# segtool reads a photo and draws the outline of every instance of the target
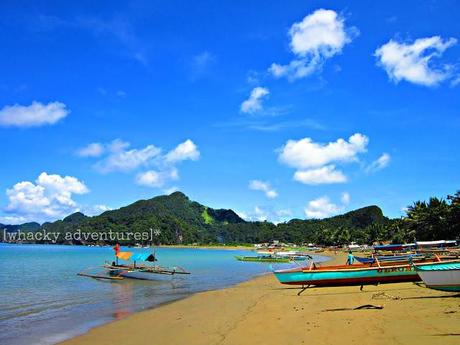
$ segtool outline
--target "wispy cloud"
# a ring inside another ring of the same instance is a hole
[[[240,109],[241,112],[244,113],[252,114],[260,112],[263,110],[263,100],[267,98],[270,93],[267,88],[258,86],[253,89],[250,94],[249,98],[242,102]]]
[[[290,209],[274,209],[270,207],[260,206],[255,206],[253,209],[247,212],[239,211],[237,213],[240,217],[248,221],[258,221],[262,222],[264,221],[268,221],[272,222],[276,224],[288,221],[292,217],[292,213]]]
[[[143,186],[159,188],[164,186],[169,182],[178,180],[179,176],[177,166],[181,162],[188,160],[195,161],[200,158],[200,153],[198,148],[192,140],[188,139],[181,143],[171,150],[164,154],[162,149],[151,144],[140,148],[132,148],[130,143],[120,139],[116,139],[109,143],[102,143],[94,142],[76,151],[78,156],[83,157],[98,158],[99,160],[94,164],[94,168],[100,173],[105,174],[116,172],[121,172],[126,173],[133,172],[137,173],[135,179],[136,183]]]
[[[225,122],[214,124],[214,127],[225,128],[231,128],[243,130],[249,130],[265,132],[274,132],[296,128],[307,128],[313,130],[324,130],[327,128],[313,119],[294,120],[282,121],[277,121],[271,118],[262,117],[264,118],[241,118]],[[290,110],[286,110],[287,113]]]
[[[64,103],[58,102],[51,102],[47,104],[42,104],[44,103],[34,101],[31,105],[26,106],[17,104],[3,107],[0,111],[0,126],[25,127],[36,127],[46,125],[53,125],[67,116],[70,112]]]
[[[371,163],[366,167],[365,168],[365,172],[368,173],[375,172],[383,169],[387,167],[389,164],[391,160],[391,156],[387,153],[383,153],[380,157]]]
[[[191,73],[191,79],[196,80],[207,76],[210,72],[212,65],[216,63],[216,56],[208,51],[204,51],[192,57],[190,65]]]
[[[327,128],[322,125],[314,120],[310,119],[306,119],[302,120],[298,120],[274,122],[260,121],[248,123],[246,128],[258,131],[268,132],[272,132],[279,131],[292,128],[307,128],[315,130],[323,130]]]
[[[113,90],[109,90],[106,88],[102,87],[98,87],[96,90],[98,94],[102,95],[103,96],[108,96],[113,97],[124,98],[127,96],[127,92],[124,91],[119,89],[114,91]]]
[[[278,195],[277,191],[273,188],[269,182],[266,182],[258,180],[253,180],[249,182],[249,189],[254,190],[260,191],[264,192],[265,196],[270,199],[275,199]]]
[[[457,39],[451,38],[445,40],[438,36],[417,39],[412,43],[399,42],[396,40],[391,40],[377,49],[374,54],[377,57],[378,63],[386,72],[391,80],[397,83],[403,80],[415,84],[426,86],[436,86],[448,79],[455,77],[454,72],[454,66],[450,64],[436,64],[434,59],[442,57],[443,52],[457,43]]]
[[[47,15],[41,13],[27,19],[27,23],[23,23],[29,30],[48,33],[54,31],[66,29],[83,30],[91,34],[97,39],[105,43],[113,43],[123,48],[116,50],[117,54],[121,54],[137,61],[142,64],[147,66],[149,63],[148,45],[140,38],[132,21],[126,16],[120,15],[109,18],[104,18],[96,16],[81,16],[66,18],[57,16]]]
[[[91,143],[86,146],[80,149],[76,152],[78,156],[85,157],[100,157],[105,151],[105,146],[100,143]]]

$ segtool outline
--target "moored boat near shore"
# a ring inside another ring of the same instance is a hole
[[[452,292],[460,292],[460,260],[454,260],[456,261],[437,262],[431,263],[415,264],[413,265],[416,271],[427,287],[436,290]]]
[[[275,276],[282,284],[308,286],[334,286],[357,285],[368,285],[385,283],[406,282],[413,282],[420,281],[420,278],[412,265],[408,262],[394,263],[396,262],[384,262],[380,263],[378,260],[376,264],[360,264],[348,265],[326,266],[317,266],[313,263],[308,267],[301,267],[274,271]],[[433,259],[426,259],[426,262],[433,262]]]
[[[181,267],[177,266],[173,267],[165,267],[158,265],[137,264],[140,261],[153,263],[157,261],[155,254],[147,252],[143,253],[124,252],[120,251],[120,246],[117,244],[114,248],[116,261],[110,263],[106,262],[103,266],[107,274],[106,275],[98,273],[94,274],[83,272],[78,273],[78,275],[97,279],[103,279],[120,280],[125,278],[129,279],[150,280],[164,280],[176,275],[186,275],[191,274]],[[129,264],[123,264],[119,263],[119,259],[133,262]]]

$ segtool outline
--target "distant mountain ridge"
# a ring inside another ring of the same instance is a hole
[[[228,224],[244,223],[246,222],[233,211],[226,209],[214,209],[190,200],[186,195],[180,192],[175,192],[169,195],[158,196],[147,200],[140,200],[115,210],[111,210],[94,217],[88,217],[78,212],[58,221],[43,224],[42,228],[54,232],[72,232],[79,229],[83,232],[97,231],[132,232],[144,232],[152,229],[160,231],[156,242],[169,244],[178,243],[191,243],[213,240],[207,235],[207,230],[211,227],[219,227]]]
[[[40,229],[41,227],[40,223],[34,222],[27,222],[29,223],[25,223],[18,225],[11,225],[1,224],[0,222],[0,230],[4,229],[8,232],[15,232],[19,230],[24,231],[36,231]]]
[[[158,196],[147,200],[140,200],[115,210],[107,211],[97,216],[89,217],[79,212],[70,215],[61,220],[45,223],[41,226],[37,223],[31,223],[15,226],[8,226],[14,231],[35,231],[44,229],[50,232],[74,232],[78,230],[85,232],[101,231],[128,232],[142,232],[151,229],[159,230],[159,235],[153,242],[165,244],[190,243],[246,243],[265,242],[275,239],[296,243],[308,241],[320,242],[324,238],[320,235],[336,229],[356,229],[361,230],[372,226],[385,224],[389,222],[378,206],[370,206],[329,218],[320,220],[314,219],[308,220],[294,219],[288,222],[276,225],[269,222],[246,222],[231,209],[214,209],[191,200],[184,194],[180,192],[175,192],[169,195]]]

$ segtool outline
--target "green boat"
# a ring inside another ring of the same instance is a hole
[[[299,267],[281,270],[274,270],[275,277],[283,284],[307,286],[328,286],[363,285],[388,283],[407,282],[415,282],[421,280],[410,261],[402,262],[383,262],[381,263],[377,261],[377,264],[372,263],[347,265],[325,266],[317,266],[313,263],[308,267]],[[423,263],[433,262],[435,259],[424,259]]]
[[[236,259],[240,261],[257,262],[261,262],[280,263],[288,263],[291,261],[290,258],[286,257],[278,257],[270,255],[260,255],[258,256],[235,256]]]

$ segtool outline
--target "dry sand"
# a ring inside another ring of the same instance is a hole
[[[67,345],[142,344],[167,345],[173,344],[204,345],[235,345],[246,344],[250,345],[327,344],[386,344],[441,344],[445,345],[460,344],[460,298],[451,293],[438,292],[409,283],[366,286],[362,292],[356,287],[339,287],[308,289],[301,296],[297,296],[298,290],[280,284],[271,273],[227,289],[199,293],[185,299],[150,310],[131,315],[125,318],[91,330],[87,333],[63,343]],[[365,304],[380,305],[385,308],[378,310],[345,310],[327,311],[327,309],[354,308]],[[334,258],[332,263],[345,260],[342,255]],[[377,298],[379,293],[385,295]]]

